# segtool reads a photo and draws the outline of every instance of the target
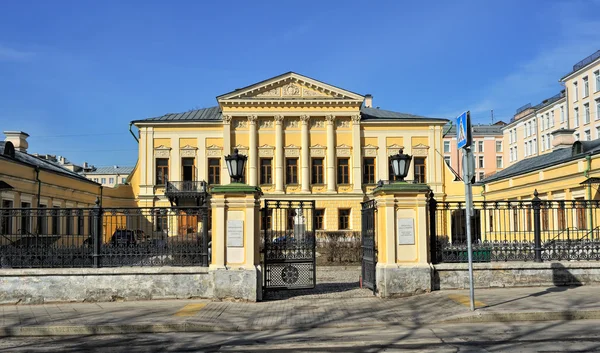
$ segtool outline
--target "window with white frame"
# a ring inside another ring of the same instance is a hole
[[[579,125],[579,111],[578,107],[575,107],[574,110],[574,127],[578,127]]]
[[[533,148],[532,146],[533,150],[532,153],[535,154],[537,153],[537,138],[534,138],[533,141]]]
[[[497,156],[496,159],[497,168],[503,168],[503,161],[502,156]]]
[[[597,139],[600,139],[600,126],[597,126],[596,129],[596,135]]]
[[[600,120],[600,98],[599,98],[595,100],[596,105],[595,120]]]
[[[509,158],[510,162],[514,161],[513,149],[512,146],[509,150]]]
[[[484,143],[483,141],[479,141],[478,144],[478,148],[479,152],[484,152]]]
[[[584,132],[585,136],[585,140],[587,141],[591,141],[591,131],[589,130],[585,130]]]
[[[483,180],[485,175],[484,172],[479,172],[479,181]]]
[[[545,130],[545,122],[543,118],[543,116],[540,120],[540,127],[541,131]]]
[[[595,78],[595,90],[596,92],[600,91],[600,70],[598,70],[594,72]]]
[[[587,76],[583,78],[583,97],[585,97],[589,96],[589,85],[588,78]]]
[[[590,122],[590,108],[588,103],[584,104],[584,118],[585,124],[589,124]]]
[[[578,86],[577,82],[574,82],[573,85],[573,100],[575,103],[578,99]]]
[[[560,109],[560,119],[561,123],[564,123],[565,121],[564,106],[561,106]]]
[[[516,161],[518,158],[518,149],[516,145],[514,148],[514,156],[515,154],[514,160]]]
[[[546,128],[549,128],[550,126],[550,114],[548,113],[546,113]]]
[[[451,158],[450,156],[446,156],[445,155],[444,160],[446,163],[446,164],[451,165]]]
[[[550,125],[552,127],[554,127],[555,113],[554,111],[551,112]]]
[[[444,153],[450,153],[450,141],[444,141]]]
[[[502,141],[496,141],[496,152],[502,152]]]
[[[533,126],[533,134],[536,134],[537,132],[537,121],[535,118],[532,120]]]
[[[548,151],[551,147],[551,134],[548,134],[546,137],[546,142]]]
[[[544,134],[542,137],[541,150],[542,152],[545,151],[546,136]]]
[[[484,158],[483,156],[479,156],[478,159],[478,168],[484,168]]]

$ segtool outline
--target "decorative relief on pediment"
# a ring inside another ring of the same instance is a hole
[[[268,119],[260,119],[259,122],[259,127],[262,128],[272,128],[274,124],[274,120]]]
[[[163,145],[159,145],[161,146],[155,147],[154,152],[154,157],[157,158],[169,158],[171,149],[170,147],[167,147]]]
[[[222,155],[222,147],[214,145],[212,145],[206,148],[206,153],[208,157],[221,157]]]
[[[300,155],[300,148],[297,146],[293,145],[289,145],[284,147],[284,151],[285,157],[299,157]]]
[[[236,119],[234,120],[233,121],[233,125],[235,129],[247,128],[248,126],[248,122],[249,121],[240,119]]]
[[[295,119],[289,119],[285,121],[285,127],[288,128],[298,128],[299,126],[299,120]]]
[[[274,147],[265,144],[265,145],[258,147],[258,156],[261,157],[273,157],[274,153]]]
[[[404,149],[404,146],[401,146],[397,144],[392,144],[394,145],[387,146],[387,152],[388,156],[394,155],[399,153],[400,149]]]
[[[338,119],[337,122],[336,126],[339,128],[349,128],[350,126],[350,120],[348,119]]]
[[[180,148],[180,156],[183,157],[195,157],[196,155],[197,147],[189,146],[191,145],[187,145]]]
[[[313,157],[325,157],[326,147],[319,144],[316,145],[310,147],[310,156]]]
[[[323,128],[325,125],[325,120],[323,119],[313,119],[311,122],[311,127],[314,128]]]
[[[343,144],[336,147],[336,155],[339,157],[350,157],[351,155],[351,146],[345,145],[347,144]]]
[[[238,153],[242,155],[248,156],[248,150],[249,148],[240,144],[238,144],[232,148],[231,154],[233,154],[233,151],[236,149],[238,149]]]
[[[363,147],[363,155],[366,157],[376,157],[377,155],[377,151],[378,147],[370,144],[369,144]]]
[[[260,93],[255,96],[257,97],[277,97],[281,96],[279,87],[277,87]]]
[[[415,156],[427,156],[429,147],[423,144],[419,144],[412,147],[412,155]]]
[[[321,92],[305,88],[303,88],[302,92],[304,97],[329,97],[329,96]]]
[[[301,88],[301,87],[293,83],[285,84],[282,88],[282,96],[286,97],[287,96],[300,96]]]

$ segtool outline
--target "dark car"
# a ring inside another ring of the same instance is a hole
[[[122,229],[117,229],[113,234],[110,240],[110,244],[114,246],[128,246],[137,245],[141,239],[138,239],[136,232],[132,230]]]

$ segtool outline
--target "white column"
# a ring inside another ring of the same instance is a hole
[[[309,132],[308,125],[311,116],[307,115],[300,116],[301,124],[301,162],[302,168],[301,191],[304,192],[310,192],[310,172],[309,143]]]
[[[249,156],[248,160],[249,166],[249,176],[248,181],[250,186],[258,186],[257,172],[258,168],[257,141],[257,130],[256,126],[257,120],[257,115],[248,115],[249,133]]]
[[[360,131],[360,115],[352,115],[352,139],[353,147],[352,152],[353,158],[352,158],[353,180],[352,178],[353,186],[353,192],[362,193],[362,160],[361,155],[362,151]]]
[[[335,168],[336,162],[335,158],[336,146],[334,125],[335,119],[335,115],[326,115],[327,151],[327,192],[336,192],[336,177]]]
[[[232,115],[223,115],[223,156],[226,156],[232,153],[231,146],[231,123]],[[221,161],[221,184],[225,185],[226,184],[230,184],[231,182],[226,163],[223,158]]]
[[[283,136],[283,127],[282,129],[283,115],[277,115],[274,117],[275,123],[275,187],[275,193],[284,193],[284,159]]]
[[[182,172],[180,150],[180,140],[178,136],[171,139],[172,152],[171,155],[172,157],[170,163],[169,174],[168,181],[182,181]]]

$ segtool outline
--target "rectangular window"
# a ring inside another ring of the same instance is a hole
[[[260,161],[260,184],[263,185],[268,185],[272,184],[272,158],[261,158]]]
[[[560,108],[560,119],[561,123],[564,123],[565,121],[564,107],[562,105]]]
[[[40,205],[38,212],[36,228],[39,231],[36,233],[45,235],[48,234],[48,225],[47,210],[47,206],[45,205]]]
[[[509,153],[509,159],[511,163],[514,159],[513,158],[513,150],[514,149],[510,148]]]
[[[597,139],[600,139],[600,126],[597,126],[596,129],[596,135]]]
[[[450,153],[450,141],[444,141],[444,153]]]
[[[314,184],[323,184],[323,158],[313,158],[312,161],[311,171],[312,171],[311,179],[311,183]]]
[[[578,86],[577,82],[574,82],[573,85],[573,100],[575,103],[578,99]]]
[[[349,209],[339,209],[339,230],[346,230],[350,229],[350,214],[351,210]]]
[[[540,119],[541,123],[541,129],[542,131],[545,130],[546,126],[545,128],[545,123],[543,122],[545,122],[543,118],[543,117]]]
[[[478,144],[478,148],[479,152],[484,152],[484,143],[483,141],[479,141]]]
[[[535,154],[537,153],[537,140],[535,137],[533,140],[532,150],[533,149],[532,153]]]
[[[574,127],[578,127],[579,125],[579,110],[576,106],[576,108],[574,108]]]
[[[546,138],[547,148],[548,149],[552,148],[551,147],[551,134],[548,134]]]
[[[182,165],[182,173],[181,177],[182,177],[181,181],[193,181],[196,179],[195,176],[195,159],[192,157],[185,157],[181,159]]]
[[[298,158],[287,158],[286,161],[286,184],[298,184]]]
[[[566,225],[565,210],[565,208],[564,201],[560,201],[562,202],[559,202],[559,207],[557,210],[557,225],[559,230],[564,230]]]
[[[589,130],[585,130],[584,135],[585,133],[585,139],[586,141],[590,141],[592,140],[591,135],[591,131]]]
[[[260,229],[273,229],[273,209],[269,208],[264,210],[260,222],[261,224]]]
[[[554,127],[555,113],[553,110],[551,113],[550,123],[550,127]]]
[[[60,219],[59,214],[60,216],[60,210],[58,206],[54,206],[52,210],[52,216],[51,214],[52,222],[52,234],[55,235],[59,235],[60,233]],[[90,221],[91,223],[91,218]]]
[[[451,158],[450,156],[446,156],[445,155],[444,160],[446,163],[446,164],[450,166],[451,164]]]
[[[496,141],[496,152],[502,152],[502,141]]]
[[[121,178],[121,184],[126,184],[126,178]]]
[[[595,120],[600,120],[600,98],[595,100],[596,106]]]
[[[337,163],[337,183],[340,184],[349,184],[349,159],[347,158],[338,158]]]
[[[13,202],[9,200],[2,200],[2,212],[0,215],[1,219],[0,220],[0,235],[7,235],[12,234],[13,230],[12,222],[13,218],[10,213],[11,213],[9,209],[13,208]]]
[[[95,182],[98,182],[98,178],[93,178],[94,183]]]
[[[496,159],[497,168],[503,168],[503,160],[502,156],[497,156]]]
[[[168,232],[168,215],[166,214],[166,210],[157,210],[155,215],[156,223],[156,231],[163,232]]]
[[[478,175],[479,173],[479,178],[478,180],[480,181],[484,179],[484,174],[485,176],[484,172],[479,172]]]
[[[101,178],[101,184],[106,184],[106,178]]]
[[[584,98],[589,96],[589,85],[588,78],[587,76],[583,78],[583,96]]]
[[[209,158],[208,161],[208,183],[212,185],[217,185],[221,183],[220,179],[221,165],[220,166],[221,159],[219,158]]]
[[[576,203],[577,228],[580,230],[585,229],[587,229],[587,223],[586,210],[587,210],[585,201],[581,201]],[[576,199],[579,200],[584,200],[582,199]]]
[[[546,128],[550,128],[550,116],[548,112],[546,115]]]
[[[169,165],[169,159],[165,158],[157,158],[156,161],[156,180],[155,184],[157,185],[166,184],[168,177],[169,171],[168,173]]]
[[[587,103],[585,104],[584,105],[584,118],[585,124],[589,124],[590,122],[590,111],[589,104]]]
[[[114,184],[114,178],[112,177],[110,178],[109,179],[109,183],[110,185]]]
[[[325,210],[323,209],[316,209],[315,212],[315,229],[318,230],[323,230],[324,228],[324,218]]]
[[[20,207],[24,209],[21,211],[20,234],[24,234],[22,235],[29,234],[31,231],[31,211],[26,209],[31,209],[31,203],[26,202],[22,202]]]
[[[375,182],[375,158],[370,157],[368,158],[364,158],[363,161],[363,183],[368,184],[374,184]]]
[[[545,135],[542,136],[541,151],[543,152],[545,149],[546,139]]]
[[[484,158],[483,156],[479,156],[478,159],[478,168],[484,168]]]
[[[596,92],[600,91],[600,70],[594,72],[595,78],[595,90]]]
[[[417,183],[426,183],[426,158],[424,157],[414,157],[414,181]]]

